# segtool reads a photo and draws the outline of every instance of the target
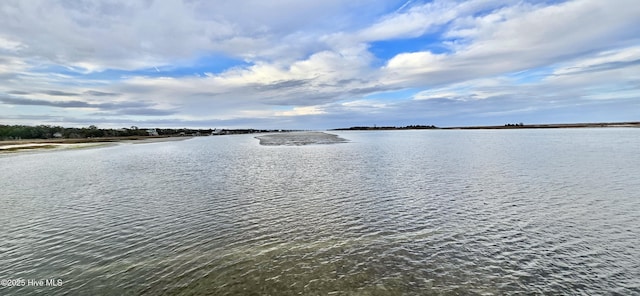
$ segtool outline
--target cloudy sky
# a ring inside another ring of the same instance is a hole
[[[328,0],[316,1],[288,0],[157,0],[135,1],[59,0],[4,0],[0,2],[0,124],[9,124],[117,127],[270,128],[322,129],[354,126],[432,124],[439,126],[502,124],[514,122],[541,123],[640,121],[640,6],[636,0],[512,1],[477,0],[463,1]]]

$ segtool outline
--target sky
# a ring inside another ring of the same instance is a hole
[[[478,0],[460,1],[332,0],[312,1],[290,0],[172,0],[108,1],[86,0],[4,0],[0,2],[0,124],[123,127],[325,129],[355,126],[390,126],[423,125],[450,126],[552,123],[640,121],[640,6],[636,0],[511,1]]]

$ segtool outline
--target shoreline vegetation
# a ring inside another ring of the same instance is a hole
[[[102,146],[112,143],[132,143],[136,144],[167,141],[185,140],[193,137],[204,136],[263,133],[272,132],[284,132],[284,130],[233,129],[175,129],[141,128],[136,127],[115,129],[100,129],[93,125],[86,128],[67,128],[59,126],[51,126],[45,125],[35,126],[13,125],[0,125],[0,153],[40,150],[79,148]]]

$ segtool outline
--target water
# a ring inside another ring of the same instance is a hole
[[[331,145],[287,146],[261,146],[252,135],[204,137],[184,141],[147,144],[125,144],[103,148],[5,155],[0,158],[0,279],[24,279],[23,287],[0,287],[1,295],[415,295],[444,294],[475,295],[560,294],[640,294],[640,156],[640,129],[562,129],[552,130],[335,132],[351,142]],[[61,286],[38,287],[33,285],[48,280],[61,280]]]

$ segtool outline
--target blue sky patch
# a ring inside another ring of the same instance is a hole
[[[447,53],[451,52],[449,47],[439,41],[439,34],[428,34],[420,37],[405,39],[391,40],[377,41],[369,43],[369,51],[375,55],[379,59],[386,61],[401,53],[408,53],[413,52],[428,51],[436,54]]]

